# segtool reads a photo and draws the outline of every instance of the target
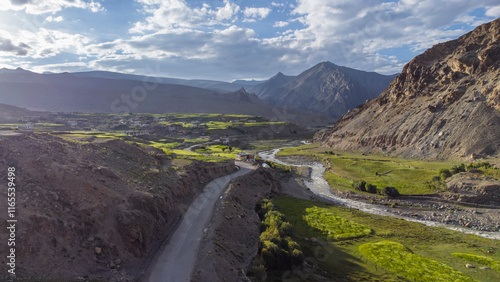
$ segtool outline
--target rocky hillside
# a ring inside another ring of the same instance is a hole
[[[286,76],[280,73],[264,83],[252,87],[247,91],[255,93],[263,100],[268,102],[275,106],[299,109],[309,112],[326,115],[332,118],[337,119],[358,105],[363,103],[367,100],[376,98],[383,90],[385,90],[394,76],[387,76],[371,72],[366,72],[339,66],[329,62],[323,62],[296,76]]]
[[[318,133],[315,137],[316,141],[337,149],[393,152],[408,156],[437,158],[466,157],[477,155],[499,155],[500,148],[500,19],[480,26],[455,40],[436,45],[415,58],[405,66],[402,72],[379,97],[360,106],[342,117],[333,127]]]
[[[96,143],[70,142],[48,134],[29,133],[16,136],[0,136],[0,170],[6,182],[7,167],[16,167],[16,218],[18,222],[16,238],[16,277],[24,281],[31,277],[38,281],[74,281],[79,277],[103,281],[127,279],[132,282],[141,267],[173,228],[196,194],[200,192],[206,182],[236,170],[232,162],[208,165],[190,161],[172,159],[159,150],[115,140]],[[4,189],[4,201],[0,201],[0,209],[7,213],[7,193]],[[3,239],[8,237],[6,223],[3,219],[0,233]],[[0,280],[6,281],[5,273],[0,275]]]

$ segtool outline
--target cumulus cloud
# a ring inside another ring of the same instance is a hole
[[[67,52],[75,54],[84,54],[84,46],[89,43],[90,40],[82,35],[65,33],[60,31],[52,30],[41,28],[37,32],[33,32],[25,30],[20,31],[16,34],[11,34],[4,31],[3,34],[13,42],[13,38],[23,43],[13,44],[18,47],[15,50],[18,56],[24,56],[29,55],[30,58],[41,58],[52,57],[62,52]],[[6,40],[5,49],[9,49],[8,41]]]
[[[289,25],[289,22],[285,21],[278,21],[272,26],[274,27],[278,27],[280,28],[285,27]]]
[[[20,56],[26,56],[31,48],[30,46],[24,43],[20,43],[16,44],[11,41],[11,39],[1,38],[0,36],[0,52],[14,53],[15,55]]]
[[[485,13],[487,16],[496,18],[500,17],[500,6],[495,6],[487,8],[486,13]]]
[[[209,5],[205,4],[200,7],[190,7],[186,1],[182,0],[167,0],[163,1],[153,0],[135,0],[144,5],[144,11],[151,15],[147,17],[145,21],[137,22],[134,27],[130,29],[130,33],[144,33],[148,31],[155,31],[163,29],[188,28],[199,28],[205,26],[213,26],[219,24],[228,24],[233,22],[237,19],[237,14],[240,10],[239,6],[233,3],[228,0],[224,0],[224,6],[212,9]]]
[[[2,0],[0,3],[0,10],[17,10],[15,11],[23,10],[29,14],[37,14],[54,13],[60,11],[65,8],[74,8],[87,9],[93,12],[105,11],[101,4],[92,0],[91,1],[77,0]]]
[[[50,16],[48,16],[45,20],[45,21],[50,22],[61,22],[65,19],[61,16],[56,17]]]
[[[263,8],[247,7],[243,12],[246,18],[254,18],[263,19],[267,17],[270,14],[271,10],[270,8]]]

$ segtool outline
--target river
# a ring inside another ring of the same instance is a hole
[[[299,165],[285,162],[276,158],[276,155],[282,148],[267,151],[258,153],[261,158],[265,160],[274,162],[285,165],[300,167],[306,166],[311,168],[311,173],[310,180],[305,182],[305,185],[315,194],[336,204],[359,210],[366,213],[392,217],[414,222],[417,222],[428,226],[437,227],[441,227],[462,232],[467,234],[471,234],[487,238],[500,240],[500,232],[490,232],[473,230],[468,228],[437,222],[417,219],[399,215],[389,212],[387,208],[384,206],[377,205],[340,197],[335,195],[330,192],[330,186],[324,178],[323,175],[325,168],[321,163],[303,164]]]

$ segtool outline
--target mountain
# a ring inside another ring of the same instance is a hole
[[[251,79],[253,80],[236,80],[231,83],[233,84],[245,86],[252,86],[260,84],[266,81],[259,81],[255,80]]]
[[[392,152],[407,156],[436,158],[467,157],[477,155],[499,155],[500,145],[500,65],[500,19],[480,26],[455,40],[435,45],[414,59],[405,66],[402,72],[378,98],[362,105],[345,115],[332,127],[317,134],[314,138],[325,145],[339,149]]]
[[[103,71],[92,71],[88,72],[77,72],[72,74],[80,77],[88,77],[127,80],[145,81],[148,83],[175,84],[202,88],[222,92],[230,92],[239,90],[244,84],[239,84],[220,81],[204,80],[191,80],[175,78],[160,77],[137,75],[125,74],[113,72]]]
[[[237,91],[229,93],[176,84],[158,84],[151,80],[143,81],[128,79],[113,79],[81,76],[68,73],[58,74],[39,74],[19,69],[0,72],[0,103],[42,111],[64,111],[118,113],[134,112],[151,113],[206,113],[241,114],[261,116],[275,120],[285,120],[303,125],[324,125],[332,121],[325,117],[292,110],[287,110],[271,106],[261,101],[256,95],[247,93],[243,88]]]
[[[26,109],[0,103],[0,122],[11,122],[16,123],[20,118],[34,114],[36,113],[29,111]]]
[[[298,109],[313,113],[325,115],[335,119],[339,118],[349,110],[369,99],[374,99],[388,86],[390,82],[395,76],[382,75],[377,73],[361,71],[336,65],[330,62],[322,62],[298,75],[299,76],[289,76],[279,73],[264,83],[249,88],[248,91],[254,93],[260,98],[275,106]]]

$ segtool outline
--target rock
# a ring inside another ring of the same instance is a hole
[[[314,243],[317,243],[318,241],[315,237],[311,237],[313,238],[310,238],[310,241]]]
[[[99,247],[95,247],[95,252],[98,256],[99,255],[102,253],[102,249]]]
[[[466,264],[466,267],[469,268],[474,268],[476,267],[470,264]]]
[[[121,264],[121,260],[119,259],[117,259],[113,262],[117,265],[120,265]]]

